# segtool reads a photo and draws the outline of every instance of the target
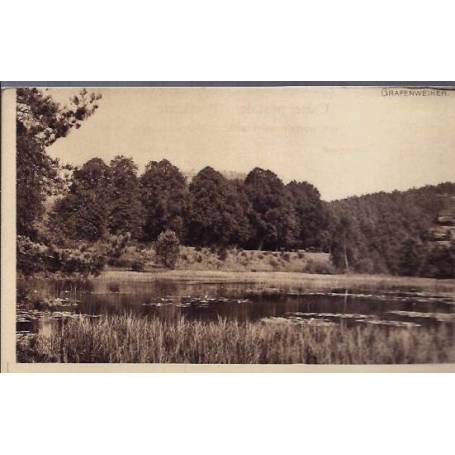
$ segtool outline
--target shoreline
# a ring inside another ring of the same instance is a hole
[[[125,270],[105,270],[100,276],[93,279],[95,281],[113,281],[127,278],[128,280],[142,282],[159,280],[180,281],[200,283],[221,283],[264,284],[273,287],[300,289],[332,289],[336,288],[360,290],[365,289],[382,289],[386,290],[399,289],[407,289],[417,291],[431,291],[455,295],[455,279],[442,279],[415,277],[408,277],[381,275],[353,274],[341,274],[327,275],[296,272],[250,272],[175,270],[164,270],[149,272],[136,272]]]

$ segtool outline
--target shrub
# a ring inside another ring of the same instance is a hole
[[[111,258],[108,260],[108,264],[111,266],[115,267],[128,268],[128,269],[132,267],[132,263],[131,261],[127,259],[117,258]]]
[[[227,258],[228,256],[228,252],[226,248],[221,248],[218,253],[218,256],[219,260],[224,262]]]
[[[21,279],[17,279],[16,292],[16,301],[19,303],[26,301],[31,291],[31,287],[25,282]]]
[[[138,272],[142,272],[144,269],[144,264],[142,261],[136,260],[135,262],[134,260],[131,266],[132,270]]]
[[[107,286],[108,290],[111,292],[116,293],[120,292],[120,286],[118,282],[109,282]]]
[[[164,265],[169,268],[174,268],[178,258],[180,246],[180,243],[178,238],[174,231],[168,229],[168,230],[161,232],[156,242],[155,246],[155,250],[157,255],[161,260]]]
[[[285,261],[289,262],[291,258],[290,253],[286,252],[287,253],[282,253],[282,257]]]
[[[273,267],[277,267],[279,265],[278,261],[277,261],[272,257],[269,262],[269,264]]]
[[[108,243],[106,254],[113,258],[118,258],[122,255],[126,248],[129,241],[130,241],[131,237],[130,233],[125,233],[127,234],[112,235],[109,240],[109,245]]]

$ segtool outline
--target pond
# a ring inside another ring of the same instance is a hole
[[[455,296],[414,290],[367,291],[343,289],[313,289],[305,291],[293,291],[268,287],[264,284],[207,282],[176,280],[152,280],[148,282],[124,279],[115,283],[99,279],[94,281],[93,292],[69,295],[68,291],[58,292],[63,306],[52,311],[18,312],[17,333],[35,333],[50,334],[67,318],[79,315],[94,317],[104,314],[125,314],[152,315],[169,321],[183,316],[187,319],[208,321],[223,318],[241,321],[260,321],[274,323],[286,323],[320,325],[364,326],[399,327],[424,330],[445,325],[453,336],[455,325]]]

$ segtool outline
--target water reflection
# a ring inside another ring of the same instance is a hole
[[[442,324],[455,325],[455,300],[453,296],[406,292],[394,292],[372,293],[364,292],[350,293],[349,290],[317,291],[298,293],[285,293],[259,285],[227,283],[204,283],[169,281],[169,280],[145,282],[130,281],[126,280],[119,283],[120,293],[109,292],[109,282],[99,280],[92,293],[81,293],[77,295],[78,305],[73,309],[76,314],[92,315],[133,313],[140,315],[152,315],[168,320],[176,319],[181,316],[191,320],[210,321],[220,317],[242,321],[272,320],[279,321],[283,319],[303,324],[316,321],[348,327],[353,325],[378,324],[385,326],[394,326],[430,328]],[[17,327],[18,331],[31,331],[49,334],[63,321],[47,318],[40,318],[30,322],[18,322]]]

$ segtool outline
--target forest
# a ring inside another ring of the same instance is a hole
[[[455,183],[446,183],[403,191],[383,192],[328,202],[322,200],[317,188],[306,181],[285,183],[271,170],[254,168],[242,179],[231,179],[208,165],[190,179],[168,160],[150,161],[141,174],[132,157],[117,156],[108,163],[94,157],[79,167],[64,165],[49,156],[47,147],[81,125],[98,107],[99,95],[89,93],[85,90],[72,98],[70,107],[63,107],[44,92],[36,89],[17,89],[17,270],[24,275],[38,273],[99,273],[110,259],[118,257],[127,245],[136,245],[163,250],[164,265],[172,267],[175,261],[166,259],[167,252],[174,250],[178,254],[177,245],[211,248],[220,252],[233,248],[270,251],[319,251],[329,253],[337,273],[372,273],[443,278],[455,278],[455,240],[435,241],[432,232],[448,197],[455,196]],[[455,217],[445,222],[453,225]]]

